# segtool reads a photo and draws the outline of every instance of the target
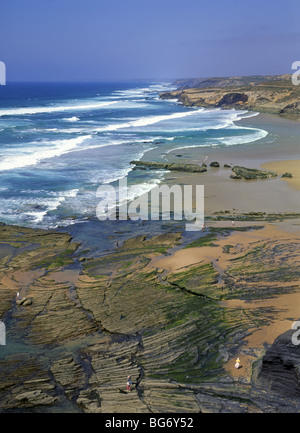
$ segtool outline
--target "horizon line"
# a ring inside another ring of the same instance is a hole
[[[87,79],[80,78],[74,79],[49,79],[35,80],[31,79],[27,80],[6,80],[6,85],[9,83],[83,83],[118,82],[123,82],[146,81],[172,81],[183,80],[206,79],[234,78],[257,77],[263,77],[282,76],[286,75],[291,76],[294,74],[290,73],[283,73],[261,74],[239,75],[229,75],[213,76],[175,77],[167,77],[155,78],[151,77],[145,78],[109,78]]]

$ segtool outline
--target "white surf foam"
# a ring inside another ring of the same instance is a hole
[[[0,171],[10,170],[38,164],[40,161],[51,158],[56,157],[69,152],[75,149],[79,145],[93,136],[87,135],[72,139],[64,140],[58,140],[51,142],[35,143],[37,146],[26,152],[16,155],[12,155],[1,160],[0,161]],[[42,147],[43,144],[48,147]]]
[[[245,118],[249,118],[257,115],[260,113],[250,113],[246,111],[228,110],[225,114],[220,108],[212,109],[206,109],[201,109],[204,116],[210,113],[214,114],[219,111],[219,116],[211,119],[210,118],[206,119],[206,118],[201,119],[202,124],[198,126],[190,126],[187,124],[183,127],[174,128],[170,129],[164,129],[165,132],[173,133],[188,132],[196,132],[201,131],[205,132],[211,130],[229,129],[240,128],[247,129],[247,127],[240,127],[234,123]]]
[[[249,134],[235,136],[229,137],[224,137],[212,138],[217,143],[209,143],[193,145],[181,146],[173,148],[167,151],[166,154],[183,149],[203,147],[215,147],[221,144],[222,145],[230,146],[234,145],[251,143],[259,140],[264,138],[269,134],[266,130],[254,128],[246,127],[241,128],[253,131],[253,133]],[[235,128],[239,129],[238,127]]]
[[[157,186],[161,181],[162,177],[168,172],[166,171],[154,171],[153,173],[156,177],[146,182],[134,185],[128,185],[127,190],[123,187],[119,189],[117,188],[118,192],[120,193],[122,197],[127,197],[127,201],[126,199],[117,204],[121,205],[132,202],[134,199],[143,197],[146,198],[146,194],[153,188]],[[112,213],[115,208],[115,201],[116,197],[114,192],[106,191],[101,194],[99,201],[100,203],[103,199],[108,205],[108,213]],[[97,213],[98,216],[102,215],[106,215],[105,211]]]
[[[121,129],[138,127],[151,125],[167,120],[177,119],[182,118],[193,115],[198,114],[204,110],[199,108],[199,110],[195,110],[187,112],[180,112],[167,115],[151,116],[143,117],[139,119],[134,120],[130,122],[115,124],[108,125],[100,128],[95,128],[94,131],[100,132],[113,131]]]
[[[261,139],[266,137],[269,133],[265,130],[256,128],[246,127],[242,128],[250,131],[254,131],[250,134],[240,135],[239,136],[225,137],[215,139],[219,141],[223,144],[228,145],[226,146],[241,144],[245,144],[257,141]]]
[[[65,111],[80,110],[85,110],[98,109],[118,103],[118,101],[106,101],[100,102],[90,104],[68,105],[65,106],[61,105],[56,105],[44,107],[27,107],[11,109],[4,110],[0,110],[0,117],[5,116],[12,116],[27,115],[45,113],[61,112]]]
[[[36,194],[45,194],[45,197],[34,197],[26,198],[22,197],[14,198],[16,197],[7,198],[1,202],[0,216],[4,218],[9,218],[9,221],[15,221],[13,223],[41,225],[46,215],[51,211],[55,211],[66,199],[76,197],[79,190],[77,189],[70,189],[72,190],[60,191],[55,192],[53,191],[37,190],[31,191]]]
[[[23,215],[29,216],[29,218],[33,220],[33,222],[37,224],[41,223],[49,211],[53,211],[57,209],[67,198],[72,198],[77,196],[79,189],[73,189],[71,190],[47,193],[54,196],[55,198],[36,199],[37,203],[44,208],[43,210],[33,211],[25,211]],[[32,202],[32,198],[30,201]]]
[[[76,116],[72,116],[74,117],[65,118],[61,119],[62,121],[69,122],[76,122],[80,120],[80,118]]]

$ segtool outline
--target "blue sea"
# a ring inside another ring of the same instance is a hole
[[[5,86],[0,86],[0,222],[34,227],[49,228],[65,227],[95,217],[98,201],[95,193],[100,185],[116,185],[119,179],[126,177],[129,186],[133,186],[131,198],[146,192],[159,183],[164,175],[162,171],[133,170],[130,160],[146,159],[151,155],[151,160],[164,161],[171,152],[191,148],[207,149],[247,144],[264,138],[267,134],[265,130],[239,125],[239,120],[256,114],[243,111],[184,107],[175,100],[159,100],[159,93],[174,89],[171,82],[122,82],[102,83],[9,83]]]

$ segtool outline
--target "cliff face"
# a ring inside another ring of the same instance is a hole
[[[285,76],[259,78],[253,77],[252,82],[249,77],[238,78],[177,81],[176,83],[182,86],[178,90],[171,92],[166,92],[159,95],[163,99],[178,99],[183,105],[188,106],[215,107],[243,109],[276,114],[300,115],[300,86],[293,85],[289,76]],[[188,88],[188,83],[198,87]]]

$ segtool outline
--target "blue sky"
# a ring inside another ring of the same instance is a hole
[[[216,76],[229,76],[292,73],[291,68],[293,61],[300,60],[300,0],[213,0],[19,0],[1,0],[0,11],[0,60],[5,62],[7,69],[7,81],[33,81],[104,80],[162,78],[182,78]]]

